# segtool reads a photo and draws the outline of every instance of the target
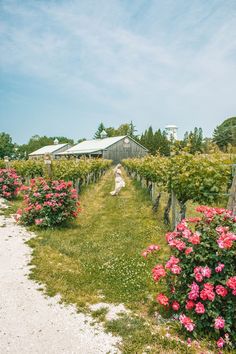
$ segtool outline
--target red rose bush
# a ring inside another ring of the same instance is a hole
[[[166,239],[173,253],[165,265],[157,264],[152,271],[153,278],[155,282],[165,281],[167,286],[167,293],[158,294],[156,299],[159,304],[174,313],[185,330],[193,336],[207,334],[216,340],[217,348],[230,347],[236,347],[236,341],[236,233],[236,218],[231,211],[220,208],[213,208],[202,206],[196,209],[203,217],[185,219],[177,226],[175,231],[167,233]],[[157,245],[148,249],[142,253],[146,258],[150,253],[160,249]]]
[[[19,189],[21,182],[20,184],[20,179],[18,175],[16,174],[15,170],[11,169],[0,169],[0,197],[2,197],[9,200],[12,199],[17,196]]]
[[[23,187],[26,193],[24,197],[25,203],[25,208],[18,210],[16,217],[16,220],[25,225],[36,225],[42,227],[51,227],[60,225],[77,217],[80,210],[76,191],[73,187],[72,182],[66,182],[62,180],[58,181],[47,181],[41,177],[37,179],[32,179],[29,187]]]

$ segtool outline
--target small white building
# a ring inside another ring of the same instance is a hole
[[[29,159],[40,159],[44,158],[45,155],[49,156],[51,159],[55,159],[59,157],[58,156],[57,154],[62,152],[65,151],[70,148],[71,145],[67,144],[69,143],[59,144],[54,142],[54,144],[45,146],[29,154]]]
[[[167,136],[168,140],[177,140],[177,133],[178,127],[175,125],[167,125],[165,128],[165,129]]]

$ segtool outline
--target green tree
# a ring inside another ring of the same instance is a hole
[[[87,140],[85,138],[81,138],[79,139],[78,139],[77,143],[80,143]]]
[[[108,137],[111,137],[116,136],[116,131],[114,127],[109,127],[105,129],[106,132]]]
[[[236,117],[233,117],[226,119],[223,123],[215,128],[213,135],[213,141],[218,145],[221,150],[226,151],[228,144],[231,144],[232,146],[236,146]]]
[[[3,159],[5,155],[6,156],[11,157],[14,153],[14,143],[12,142],[12,138],[8,133],[2,132],[0,134],[0,159]]]
[[[151,126],[141,135],[140,142],[141,144],[148,149],[151,154],[155,154],[156,152],[156,150],[154,144],[154,135],[152,126]]]
[[[106,129],[103,123],[101,122],[99,125],[97,130],[94,135],[94,139],[100,139],[101,137],[101,133],[104,129],[106,132]]]
[[[75,144],[74,143],[73,139],[67,138],[68,137],[58,136],[51,137],[35,135],[30,138],[30,139],[27,144],[25,144],[18,146],[18,158],[27,158],[30,153],[39,149],[42,147],[49,145],[53,145],[54,144],[54,140],[57,139],[59,144],[67,143],[71,145]]]
[[[195,127],[193,131],[187,132],[184,134],[184,138],[182,142],[180,143],[180,147],[185,151],[190,152],[188,153],[194,154],[198,152],[202,153],[203,151],[203,133],[202,128],[199,128]]]
[[[121,124],[116,130],[115,128],[114,134],[115,132],[115,136],[129,135],[130,127],[131,126],[127,123],[123,123],[125,124]]]
[[[170,155],[171,147],[171,143],[168,139],[165,131],[162,132],[159,128],[155,133],[154,136],[154,145],[156,152],[163,156],[168,156]]]
[[[142,145],[148,149],[150,154],[154,155],[158,153],[165,156],[169,156],[170,154],[171,143],[167,138],[166,134],[163,130],[163,132],[159,129],[154,133],[152,128],[151,126],[140,136],[142,137],[138,140]]]
[[[137,131],[137,130],[134,124],[133,125],[133,121],[131,121],[129,125],[129,127],[127,135],[128,135],[134,139],[137,139],[137,135],[135,134]]]
[[[113,127],[104,128],[106,127],[101,123],[98,128],[97,132],[96,132],[94,137],[96,138],[100,138],[100,134],[102,130],[105,130],[107,134],[108,137],[120,136],[124,135],[128,135],[135,139],[138,137],[135,134],[136,130],[137,131],[132,121],[129,123],[125,123],[120,125],[117,129]]]

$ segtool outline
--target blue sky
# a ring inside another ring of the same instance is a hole
[[[205,136],[210,136],[215,126],[228,117],[236,115],[236,0],[230,0],[91,0],[0,0],[0,131],[5,131],[11,134],[15,142],[24,143],[34,134],[44,135],[63,135],[77,139],[82,137],[91,138],[101,120],[107,126],[118,126],[125,122],[133,121],[140,133],[151,124],[154,129],[163,128],[168,124],[176,124],[179,128],[179,137],[183,136],[185,131],[202,126]]]

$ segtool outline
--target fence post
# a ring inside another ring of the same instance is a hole
[[[79,187],[80,179],[79,178],[75,180],[75,187],[77,195],[78,197],[79,191]]]
[[[90,181],[90,175],[88,174],[86,178],[86,185],[89,185]]]
[[[171,197],[172,213],[172,229],[174,230],[176,228],[177,222],[177,212],[176,208],[177,200],[174,192],[172,189],[171,193]]]
[[[230,190],[230,193],[228,202],[227,209],[232,210],[234,215],[236,214],[236,173],[234,176]]]
[[[9,169],[10,167],[9,161],[9,157],[8,156],[4,156],[4,160],[6,169]]]
[[[152,202],[156,201],[155,200],[156,188],[156,183],[152,183],[151,196]]]
[[[46,169],[46,173],[49,179],[52,177],[52,165],[51,167],[52,162],[50,158],[50,155],[49,154],[45,154],[44,158],[44,162]]]

